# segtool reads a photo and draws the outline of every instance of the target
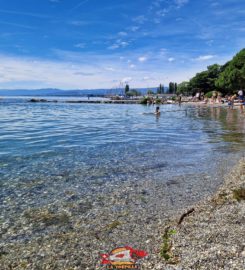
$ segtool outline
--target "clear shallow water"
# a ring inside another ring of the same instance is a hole
[[[138,181],[146,179],[153,179],[157,181],[164,181],[172,176],[199,173],[217,170],[215,160],[229,157],[234,153],[242,153],[244,149],[244,138],[245,130],[244,119],[237,110],[229,111],[219,108],[200,108],[171,105],[165,105],[161,107],[161,117],[151,114],[156,108],[139,105],[41,103],[30,103],[15,99],[5,100],[0,105],[0,168],[1,190],[1,205],[6,206],[11,200],[12,210],[19,212],[30,206],[35,207],[55,202],[63,197],[66,190],[75,190],[79,196],[85,196],[92,192],[102,193],[107,182]],[[16,209],[15,201],[19,203]]]

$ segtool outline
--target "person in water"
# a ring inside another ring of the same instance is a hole
[[[234,107],[234,102],[236,98],[236,94],[233,95],[229,97],[228,98],[228,105],[230,109],[233,109]]]
[[[180,94],[177,99],[178,104],[180,107],[182,99],[182,95]]]
[[[160,107],[158,106],[157,105],[155,113],[156,115],[160,115]]]

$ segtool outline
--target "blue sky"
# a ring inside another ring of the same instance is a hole
[[[151,87],[161,84],[168,85],[169,81],[179,82],[190,79],[195,73],[203,70],[209,65],[215,63],[222,64],[229,60],[241,49],[245,47],[245,0],[239,0],[96,0],[0,0],[0,89],[23,88],[27,89],[52,87],[64,89],[111,88],[117,87],[120,83],[129,83],[131,87]]]

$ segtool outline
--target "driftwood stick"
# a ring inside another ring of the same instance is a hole
[[[180,225],[183,221],[185,217],[189,215],[196,210],[193,208],[191,208],[191,209],[186,212],[187,213],[182,214],[178,222],[178,225]]]

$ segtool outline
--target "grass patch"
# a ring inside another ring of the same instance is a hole
[[[233,196],[236,200],[240,202],[240,201],[245,200],[245,188],[238,188],[240,189],[233,190]]]
[[[212,201],[215,206],[218,205],[222,205],[227,202],[228,198],[226,193],[221,193],[216,196],[217,197],[212,198]]]
[[[176,230],[171,229],[168,227],[167,227],[162,237],[163,242],[162,243],[160,250],[160,256],[165,259],[165,260],[169,262],[172,257],[171,250],[172,246],[171,237],[172,235],[176,234]]]

